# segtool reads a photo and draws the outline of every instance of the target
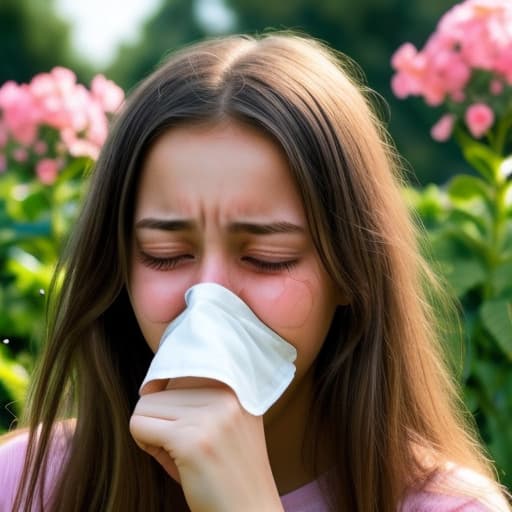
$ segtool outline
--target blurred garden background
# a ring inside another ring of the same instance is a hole
[[[453,332],[446,336],[446,348],[464,392],[464,399],[504,483],[512,489],[512,250],[512,126],[512,3],[508,0],[468,0],[456,10],[451,0],[282,0],[273,3],[256,0],[0,0],[0,306],[0,433],[12,427],[23,409],[24,396],[44,334],[44,310],[53,267],[71,225],[109,121],[124,96],[173,49],[205,37],[237,32],[261,33],[274,29],[294,29],[315,36],[354,59],[364,72],[369,86],[378,93],[378,109],[403,158],[407,181],[403,194],[425,229],[423,244],[427,257],[446,282],[446,288],[458,298],[462,333],[458,339]]]

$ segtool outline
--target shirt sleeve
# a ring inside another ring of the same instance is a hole
[[[511,512],[510,507],[500,490],[498,485],[488,480],[483,476],[466,468],[451,465],[447,471],[437,474],[427,489],[411,493],[407,495],[400,510],[402,512]]]
[[[5,441],[0,440],[0,512],[11,512],[22,474],[28,443],[29,436],[28,431],[22,431],[18,434],[8,434]],[[44,480],[44,490],[43,497],[45,505],[47,505],[55,485],[63,469],[71,439],[70,435],[71,431],[65,423],[57,424],[50,442],[48,462],[46,466],[46,472]],[[39,506],[38,497],[34,502]]]
[[[0,511],[8,511],[12,510],[14,500],[21,476],[25,457],[28,439],[28,433],[24,432],[17,435],[0,444]]]

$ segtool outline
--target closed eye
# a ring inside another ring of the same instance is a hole
[[[161,271],[165,271],[174,269],[179,264],[185,261],[193,260],[194,256],[190,254],[185,254],[169,257],[156,257],[148,254],[140,250],[137,255],[142,263],[149,268]],[[277,272],[285,270],[290,270],[298,264],[298,260],[276,261],[268,261],[248,256],[242,258],[242,260],[258,270],[264,272]]]
[[[274,262],[262,260],[252,257],[244,257],[243,260],[253,266],[263,271],[270,272],[276,272],[284,270],[290,270],[296,266],[299,260],[280,261]]]
[[[144,265],[150,268],[163,271],[167,270],[171,270],[175,268],[180,262],[195,258],[192,255],[186,254],[170,257],[158,258],[160,257],[155,257],[141,251],[139,251],[138,254],[139,258]]]

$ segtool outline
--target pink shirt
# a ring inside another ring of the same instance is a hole
[[[492,492],[486,496],[486,505],[473,498],[442,495],[429,492],[421,492],[408,495],[404,501],[401,512],[511,512],[501,495]],[[17,486],[21,474],[28,436],[24,434],[15,437],[0,446],[0,512],[11,512]],[[282,502],[285,512],[329,512],[317,482],[314,481],[281,497]],[[50,496],[52,483],[58,475],[65,448],[65,442],[54,444],[53,456],[49,463],[45,489],[45,495]],[[466,470],[459,470],[457,477],[466,483],[480,485],[485,481],[482,477]]]
[[[501,506],[496,499],[496,505],[491,505],[487,506],[475,499],[463,497],[450,496],[424,492],[410,494],[405,500],[399,512],[500,512],[504,512],[509,510],[504,502],[502,502],[501,497],[497,497],[501,502]],[[317,482],[314,481],[298,489],[281,497],[281,499],[285,512],[328,512],[327,506],[324,500]]]

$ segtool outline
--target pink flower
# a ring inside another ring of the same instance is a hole
[[[391,84],[391,88],[395,96],[400,99],[404,99],[414,92],[411,92],[417,89],[416,84],[407,74],[403,73],[397,73],[392,77]]]
[[[481,138],[490,128],[494,122],[494,113],[490,107],[484,103],[476,103],[467,108],[464,118],[470,132],[475,138]]]
[[[431,35],[423,48],[418,51],[412,44],[406,43],[399,47],[392,58],[392,66],[396,72],[392,79],[392,87],[394,94],[401,98],[411,95],[421,95],[428,105],[438,105],[444,102],[447,97],[459,102],[465,96],[469,96],[465,90],[475,70],[484,70],[490,72],[496,80],[505,81],[512,85],[512,0],[466,0],[459,3],[446,12],[439,21],[435,32]],[[494,83],[491,89],[491,94],[498,95],[503,91]]]
[[[392,79],[391,86],[395,95],[400,98],[404,98],[410,95],[417,95],[421,94],[426,70],[426,62],[424,56],[418,53],[415,47],[409,43],[405,43],[394,54],[391,61],[393,67],[397,72]]]
[[[504,89],[504,85],[503,82],[497,79],[495,79],[491,81],[489,88],[490,92],[494,95],[498,95],[502,93]]]
[[[0,148],[4,148],[10,139],[20,148],[11,156],[21,162],[26,160],[29,153],[41,156],[49,153],[75,157],[86,156],[96,160],[108,133],[108,120],[107,113],[117,110],[124,100],[124,92],[113,82],[100,75],[96,76],[92,82],[90,91],[84,86],[78,83],[74,71],[61,67],[55,67],[48,73],[41,73],[33,77],[30,83],[19,85],[11,81],[0,87]],[[42,182],[50,182],[53,178],[54,168],[59,166],[55,162],[50,165],[51,160],[45,159],[39,165]],[[60,136],[57,141],[53,136],[41,141],[39,136],[46,136],[48,129],[56,131]]]
[[[47,143],[41,140],[37,140],[34,144],[33,148],[35,153],[40,156],[46,153],[48,149],[48,147]]]
[[[73,130],[68,130],[61,131],[61,137],[65,149],[72,157],[88,157],[94,160],[98,159],[100,148],[98,145],[92,143],[90,140],[78,137]]]
[[[112,81],[106,79],[103,75],[99,74],[94,77],[91,83],[91,92],[94,98],[98,100],[105,112],[111,113],[116,111],[124,101],[124,91]]]
[[[27,161],[28,157],[28,153],[26,149],[22,147],[21,147],[14,149],[12,153],[14,160],[20,163],[23,163]]]
[[[446,90],[451,92],[456,93],[464,89],[471,76],[471,70],[463,60],[457,54],[452,54],[446,59],[445,66],[439,70],[445,85]]]
[[[433,139],[439,142],[443,142],[449,139],[453,131],[454,124],[456,117],[452,114],[447,114],[442,116],[431,129],[431,135]]]
[[[459,103],[463,103],[461,102],[465,101],[466,97],[465,93],[463,91],[459,90],[460,91],[455,91],[452,93],[451,94],[451,98],[454,102]]]
[[[2,112],[3,121],[7,129],[18,142],[26,146],[32,144],[36,137],[38,126],[38,110],[27,86],[25,85],[19,85],[12,81],[8,81],[0,89],[0,108]]]
[[[82,85],[78,84],[75,88],[72,94],[67,95],[64,99],[63,110],[65,113],[67,121],[60,128],[66,128],[71,127],[76,132],[81,132],[87,129],[88,123],[88,111],[95,102],[92,98],[88,90]]]
[[[414,63],[414,60],[418,53],[416,48],[413,44],[409,43],[405,43],[399,47],[393,55],[391,61],[392,67],[397,70],[408,68]]]
[[[30,91],[33,96],[38,99],[56,95],[57,93],[54,80],[49,73],[41,73],[34,76],[31,81],[29,85]]]
[[[59,160],[46,158],[41,160],[37,162],[36,167],[36,173],[40,181],[44,184],[49,185],[54,183],[57,177],[60,166]]]
[[[91,102],[88,112],[88,122],[87,137],[91,142],[99,147],[101,147],[105,141],[108,134],[108,120],[103,110],[99,104],[95,102]]]
[[[76,83],[76,76],[74,72],[69,69],[62,67],[54,67],[50,73],[54,81],[55,86],[59,92],[62,96],[66,96],[68,94],[73,93]]]
[[[0,148],[2,148],[7,144],[8,138],[8,132],[6,126],[2,123],[0,121]]]
[[[508,51],[504,51],[497,57],[496,62],[496,71],[505,77],[508,84],[512,85],[512,44],[508,47]],[[511,24],[512,26],[512,19]]]

